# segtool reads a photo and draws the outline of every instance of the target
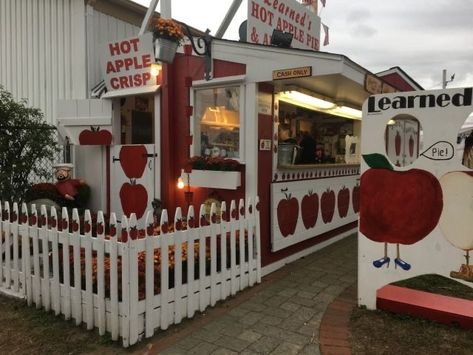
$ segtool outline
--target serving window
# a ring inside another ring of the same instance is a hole
[[[197,89],[194,90],[194,155],[217,157],[239,159],[241,158],[241,131],[242,95],[243,89],[241,85],[230,85],[226,86]]]
[[[361,120],[344,117],[327,112],[313,110],[280,100],[279,104],[278,145],[278,166],[298,164],[353,164],[353,153],[357,150],[354,145],[360,135],[361,129]]]

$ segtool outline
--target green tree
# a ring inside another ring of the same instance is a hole
[[[15,101],[11,94],[0,85],[0,200],[21,201],[29,187],[28,176],[32,173],[41,178],[51,177],[51,169],[37,164],[43,159],[51,161],[58,150],[56,139],[55,127],[45,124],[43,114],[39,109],[28,107],[26,100]]]

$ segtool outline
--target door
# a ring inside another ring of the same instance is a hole
[[[157,154],[155,152],[155,144],[131,144],[129,145],[117,145],[111,147],[111,194],[110,198],[111,206],[111,212],[115,212],[119,221],[124,214],[129,217],[131,213],[135,213],[138,221],[138,228],[144,228],[144,224],[147,211],[153,209],[151,204],[155,196],[155,167]]]

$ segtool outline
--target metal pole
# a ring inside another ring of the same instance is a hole
[[[171,4],[171,0],[162,0],[160,4],[160,13],[163,18],[172,18]]]
[[[447,85],[446,74],[446,69],[443,69],[442,74],[442,88],[445,89]]]
[[[159,1],[160,0],[152,0],[143,20],[140,30],[138,35],[140,36],[143,35],[147,28],[154,12]]]
[[[242,2],[242,0],[234,0],[229,9],[216,33],[215,38],[222,38],[229,26],[234,17]]]

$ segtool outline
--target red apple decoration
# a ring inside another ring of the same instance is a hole
[[[146,167],[148,157],[147,156],[147,151],[145,145],[128,145],[122,147],[119,154],[120,163],[125,174],[128,178],[132,179],[132,178],[136,179],[142,177],[143,174]]]
[[[142,217],[145,211],[148,204],[148,196],[147,192],[145,188],[142,184],[136,184],[124,183],[121,188],[119,194],[122,207],[124,214],[128,217],[130,217],[131,213],[135,213],[137,218],[138,219]]]
[[[353,188],[352,195],[352,206],[355,213],[358,213],[359,211],[360,190],[360,187],[358,184]]]
[[[302,199],[301,204],[301,214],[303,223],[306,229],[312,228],[316,225],[317,217],[318,217],[319,203],[318,195],[314,194],[311,189]]]
[[[285,194],[286,198],[279,201],[277,209],[277,215],[279,228],[283,237],[286,237],[294,234],[296,229],[299,212],[299,205],[297,199],[293,197],[291,199],[291,194],[286,194],[288,188],[280,190]]]
[[[112,135],[110,131],[106,130],[100,130],[99,126],[95,127],[91,126],[90,129],[85,130],[81,131],[78,138],[80,145],[111,145],[112,141]]]
[[[335,195],[334,191],[329,188],[327,188],[327,190],[322,194],[321,199],[321,209],[322,219],[325,224],[329,223],[332,221],[335,209]]]
[[[368,238],[374,241],[381,242],[405,244],[413,244],[423,239],[435,228],[439,220],[443,206],[442,191],[438,179],[428,171],[417,169],[412,169],[405,171],[395,171],[386,158],[380,154],[362,155],[367,164],[372,168],[364,172],[361,177],[360,231]]]
[[[347,216],[349,207],[350,198],[350,194],[349,189],[344,186],[338,193],[337,198],[337,205],[338,211],[340,218],[343,218]]]
[[[395,150],[396,156],[398,156],[400,155],[401,147],[401,137],[399,133],[399,131],[396,132],[395,141]]]

